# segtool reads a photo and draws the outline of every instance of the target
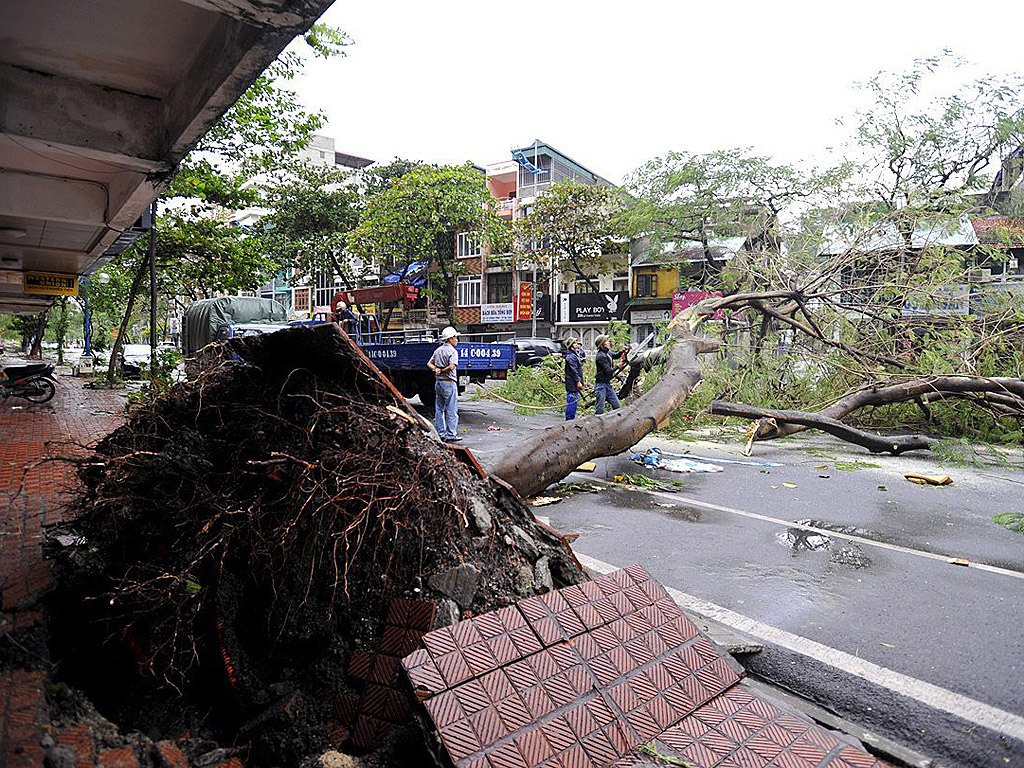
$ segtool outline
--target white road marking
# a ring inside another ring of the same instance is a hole
[[[729,609],[666,586],[667,592],[682,609],[700,614],[757,639],[782,647],[861,678],[869,682],[1008,737],[1024,741],[1024,718],[935,685],[880,666],[842,651],[768,625],[737,613]],[[587,568],[599,573],[608,573],[618,567],[577,552],[576,558]]]
[[[637,487],[637,490],[659,498],[737,515],[774,524],[850,541],[866,546],[890,550],[965,567],[980,570],[1024,580],[1023,572],[971,561],[955,562],[961,558],[933,553],[832,530],[794,522],[736,508],[715,504],[684,496]],[[594,478],[589,478],[590,482],[600,483],[609,487],[622,487],[621,485]]]

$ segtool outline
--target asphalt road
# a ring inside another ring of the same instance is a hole
[[[687,484],[676,493],[654,493],[613,486],[600,492],[576,494],[557,504],[535,509],[561,531],[579,533],[576,551],[616,567],[639,561],[665,585],[740,617],[738,624],[779,630],[793,648],[812,648],[855,669],[860,661],[897,675],[892,689],[867,686],[849,708],[868,717],[876,709],[897,720],[922,700],[939,703],[937,712],[926,711],[910,725],[891,729],[896,737],[917,739],[919,749],[941,740],[961,742],[945,749],[945,764],[1024,765],[1024,687],[1019,683],[1024,669],[1024,537],[991,522],[995,514],[1024,508],[1024,469],[943,467],[931,456],[876,457],[825,436],[808,434],[756,446],[752,460],[779,462],[774,468],[723,464],[721,473],[696,475],[641,469],[625,455],[600,459],[595,473],[575,473],[569,480],[612,481],[614,475],[632,473]],[[460,411],[465,441],[485,466],[509,445],[559,420],[561,415],[518,416],[505,404],[463,399]],[[739,437],[723,442],[682,442],[648,438],[637,447],[743,460]],[[782,668],[801,663],[766,657],[750,663],[791,689],[812,672]],[[945,487],[917,486],[902,478],[909,471],[950,474],[955,483]],[[842,685],[827,664],[815,670],[814,697]],[[972,711],[979,703],[981,714],[963,724],[945,716]],[[973,734],[978,723],[995,738],[996,746]]]

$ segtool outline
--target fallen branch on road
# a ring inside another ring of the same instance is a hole
[[[1024,419],[1024,380],[1006,377],[991,378],[968,376],[930,376],[888,384],[872,384],[856,390],[817,412],[766,409],[755,406],[718,400],[711,402],[711,414],[756,419],[758,423],[752,431],[754,440],[767,440],[794,434],[808,428],[816,428],[866,448],[875,453],[889,453],[895,455],[911,450],[928,449],[936,440],[921,435],[883,436],[857,429],[844,424],[841,419],[859,408],[880,406],[915,401],[930,420],[930,403],[953,399],[966,399],[999,415]]]
[[[835,419],[818,414],[799,411],[766,409],[739,403],[734,403],[716,400],[711,403],[711,414],[755,419],[759,421],[756,439],[766,439],[763,435],[780,425],[799,425],[805,428],[816,428],[847,441],[864,447],[873,453],[888,453],[896,455],[912,450],[929,449],[936,440],[922,435],[884,436],[851,427]]]

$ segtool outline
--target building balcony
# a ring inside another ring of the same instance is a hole
[[[502,199],[495,202],[494,209],[499,216],[512,218],[514,216],[516,205],[516,201],[513,199]]]

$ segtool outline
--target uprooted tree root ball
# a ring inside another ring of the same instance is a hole
[[[152,402],[99,444],[94,457],[79,470],[86,489],[74,505],[75,517],[57,559],[58,589],[51,621],[55,648],[69,682],[88,692],[103,714],[121,726],[167,740],[186,732],[243,749],[246,766],[295,764],[330,747],[352,750],[351,726],[338,713],[338,698],[359,696],[361,685],[349,675],[353,654],[375,650],[381,639],[381,622],[393,597],[437,603],[437,625],[505,605],[527,595],[583,580],[583,572],[558,537],[541,527],[508,487],[483,477],[464,453],[447,448],[343,333],[325,325],[230,341],[207,372]],[[369,760],[397,760],[401,751],[415,764],[412,729],[394,729]]]

